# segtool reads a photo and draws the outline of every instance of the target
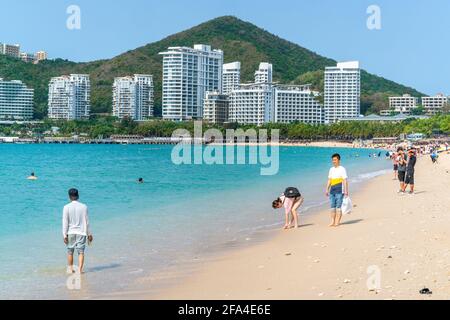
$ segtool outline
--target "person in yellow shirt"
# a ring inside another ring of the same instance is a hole
[[[334,154],[332,157],[333,166],[329,172],[328,181],[326,191],[326,196],[329,197],[331,205],[331,220],[330,227],[337,227],[340,225],[342,217],[342,212],[341,210],[344,198],[349,196],[348,176],[345,168],[341,166],[341,156],[338,154]]]

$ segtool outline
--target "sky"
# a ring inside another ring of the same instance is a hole
[[[450,83],[448,79],[450,72],[450,42],[448,38],[450,0],[276,0],[129,0],[125,1],[107,0],[33,0],[20,1],[0,0],[0,42],[21,44],[22,51],[31,52],[46,50],[51,58],[61,58],[77,61],[89,61],[109,58],[220,16],[232,15],[261,27],[279,36],[327,57],[340,61],[359,60],[363,69],[391,80],[413,87],[426,94],[450,93]],[[366,12],[370,5],[376,5],[380,10],[381,29],[369,29],[366,24],[371,15]],[[70,17],[66,10],[72,5],[80,7],[80,29],[67,29],[67,21]]]

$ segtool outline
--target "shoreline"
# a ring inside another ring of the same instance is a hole
[[[0,145],[79,145],[159,145],[171,145],[175,146],[183,141],[173,141],[169,138],[153,138],[146,140],[112,140],[108,139],[98,140],[88,140],[84,141],[68,139],[67,140],[41,141],[32,141],[27,139],[10,142],[0,141]],[[298,142],[288,142],[282,141],[274,143],[270,142],[256,142],[238,143],[201,143],[205,146],[256,146],[293,147],[309,147],[332,148],[349,148],[372,149],[383,149],[387,147],[387,144],[366,145],[355,144],[350,142],[328,140],[324,141]],[[183,143],[190,144],[195,143],[191,141]]]
[[[445,227],[450,221],[444,214],[450,210],[450,203],[438,200],[445,199],[445,179],[449,179],[450,157],[446,153],[438,166],[433,166],[426,155],[419,159],[417,171],[418,189],[414,196],[396,194],[397,184],[390,173],[371,179],[352,195],[355,211],[343,220],[343,225],[338,228],[328,228],[328,211],[312,214],[301,220],[303,225],[300,229],[285,232],[274,230],[273,234],[260,242],[241,247],[228,249],[223,252],[201,260],[182,271],[169,269],[165,274],[167,286],[152,288],[152,279],[141,279],[139,291],[115,293],[103,299],[204,299],[208,300],[217,299],[289,299],[407,299],[446,298],[450,297],[449,273],[445,268],[450,262],[450,239],[446,237]],[[370,291],[366,284],[368,277],[367,272],[373,266],[379,268],[382,280],[380,290]],[[418,291],[425,287],[435,290],[435,294],[431,296],[421,296]],[[428,271],[430,259],[435,261],[432,271]],[[404,227],[405,220],[411,216],[415,217]]]
[[[178,283],[188,279],[199,272],[201,266],[205,264],[208,265],[233,253],[247,248],[251,248],[260,244],[268,242],[278,236],[279,232],[283,225],[282,217],[284,213],[280,211],[273,213],[279,217],[278,222],[254,227],[252,231],[240,234],[236,239],[215,244],[206,251],[200,252],[192,256],[192,259],[177,262],[176,264],[142,277],[127,287],[124,291],[116,292],[105,295],[97,295],[91,296],[95,299],[150,299],[158,299],[159,295],[166,290],[173,287]],[[305,224],[313,217],[321,213],[324,209],[328,207],[329,200],[325,197],[321,200],[316,201],[306,206],[301,208],[299,213]],[[355,176],[353,184],[363,187],[376,177],[383,174],[390,169],[385,169],[375,170]]]

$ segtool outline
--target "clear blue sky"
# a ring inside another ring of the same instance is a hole
[[[450,55],[450,42],[448,34],[450,27],[450,1],[446,0],[280,0],[133,0],[122,1],[110,0],[37,0],[20,1],[0,0],[0,42],[20,43],[24,51],[47,50],[51,58],[61,57],[76,61],[88,61],[111,57],[222,15],[234,15],[244,20],[249,21],[271,32],[330,58],[338,60],[360,60],[365,70],[416,88],[427,94],[442,92],[450,95]],[[366,8],[374,3],[381,8],[382,30],[370,31],[366,26]],[[67,6],[77,4],[81,9],[82,30],[70,30],[66,28]]]

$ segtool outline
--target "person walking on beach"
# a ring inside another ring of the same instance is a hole
[[[398,166],[399,168],[398,161],[398,154],[395,152],[394,152],[391,157],[391,158],[393,162],[394,179],[395,180],[397,180],[398,174]]]
[[[417,160],[417,158],[415,154],[415,150],[412,148],[408,150],[408,161],[406,166],[406,170],[405,181],[403,188],[403,193],[405,193],[408,185],[410,186],[410,190],[409,194],[414,194],[414,187],[415,187],[414,183],[415,167]]]
[[[437,164],[437,163],[439,156],[436,150],[431,150],[431,154],[430,156],[433,164]]]
[[[329,197],[331,205],[331,220],[330,227],[337,227],[340,225],[342,217],[342,211],[341,211],[344,198],[349,196],[349,190],[348,177],[346,169],[341,165],[341,156],[338,154],[334,154],[332,157],[333,166],[329,172],[328,181],[326,191],[326,196]]]
[[[299,228],[298,213],[297,211],[303,203],[304,199],[300,193],[297,188],[287,188],[285,192],[276,200],[272,204],[273,209],[281,209],[283,206],[285,209],[285,223],[284,228],[285,230],[293,228]]]
[[[66,244],[68,256],[67,261],[68,262],[67,273],[74,273],[73,266],[73,258],[75,250],[78,252],[78,271],[81,275],[83,272],[85,257],[85,253],[86,243],[91,243],[93,240],[93,236],[90,230],[88,211],[88,207],[80,202],[79,201],[79,193],[77,189],[70,189],[68,193],[71,203],[65,206],[63,210],[62,228],[64,243]]]
[[[400,188],[398,192],[399,194],[403,193],[405,179],[406,177],[406,170],[407,160],[403,148],[399,147],[397,151],[398,157],[397,155],[398,169],[398,179],[400,183]]]

